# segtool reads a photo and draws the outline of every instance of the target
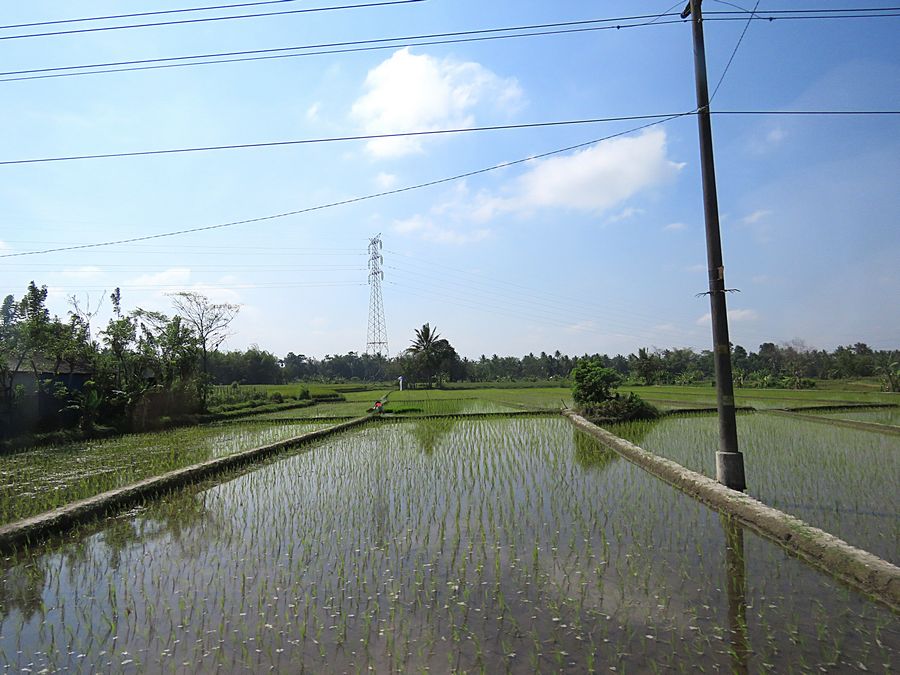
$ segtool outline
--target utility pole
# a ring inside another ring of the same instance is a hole
[[[681,17],[691,17],[692,23],[697,109],[701,158],[701,168],[707,248],[709,292],[712,326],[717,406],[719,422],[719,449],[716,454],[717,481],[734,490],[746,490],[743,456],[738,447],[730,345],[727,320],[726,293],[717,200],[708,89],[701,5],[703,0],[690,0]]]
[[[370,296],[366,354],[388,357],[388,345],[382,297],[381,284],[384,276],[382,268],[383,258],[381,254],[382,245],[380,234],[371,239],[368,247],[369,259],[368,265],[369,269],[368,282],[370,286]]]

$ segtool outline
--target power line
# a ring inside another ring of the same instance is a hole
[[[570,33],[684,23],[681,19],[659,22],[660,15],[637,15],[629,17],[619,17],[494,28],[347,41],[343,41],[286,47],[212,53],[111,62],[0,72],[0,76],[17,75],[21,77],[6,77],[0,81],[15,81],[95,74],[112,73],[226,63],[289,58],[391,49],[402,47],[425,46],[525,37],[566,34]],[[642,23],[620,24],[616,22],[643,20],[649,18],[654,20]],[[91,68],[103,68],[103,70],[85,70]],[[496,33],[512,33],[516,34],[500,35]],[[216,59],[205,61],[196,61],[199,59]],[[82,72],[56,72],[79,70]],[[559,28],[564,30],[541,30]],[[617,24],[599,26],[595,24]]]
[[[900,7],[885,8],[885,13],[859,13],[837,14],[805,15],[801,14],[789,15],[775,15],[771,12],[759,13],[750,20],[754,21],[763,21],[767,22],[782,21],[823,20],[842,19],[840,20],[857,19],[887,18],[900,16],[897,12]],[[745,21],[746,12],[733,12],[736,16],[704,16],[704,22],[721,21]],[[727,14],[723,12],[719,14]]]
[[[51,20],[0,26],[0,30],[4,30],[16,28],[24,28],[72,23],[111,20],[161,15],[230,9],[255,6],[291,3],[299,0],[261,0],[263,1],[198,7],[151,11],[125,14],[99,16],[78,18]]]
[[[180,56],[33,69],[0,73],[0,82],[7,82],[176,68],[232,63],[375,51],[408,47],[444,45],[530,37],[548,36],[676,24],[682,24],[686,21],[679,18],[660,21],[661,16],[679,16],[666,13],[658,15],[646,15],[550,24],[540,24],[530,27],[488,29],[403,37],[340,42],[301,46]],[[797,19],[864,18],[895,17],[900,14],[872,14],[824,16],[767,16],[754,15],[750,20],[763,20],[768,21]],[[606,23],[640,19],[654,17],[649,21],[611,25],[536,31],[540,27]],[[744,21],[744,16],[720,16],[705,19],[709,21]],[[498,32],[510,33],[502,35],[490,34]],[[511,33],[516,31],[533,30],[529,32]],[[449,37],[465,35],[477,37]],[[445,36],[447,39],[430,39]]]
[[[692,114],[697,111],[687,111],[596,139],[534,155],[451,176],[404,187],[336,201],[281,213],[206,226],[188,228],[162,233],[102,242],[32,251],[2,254],[0,258],[18,257],[93,248],[159,239],[192,233],[212,231],[247,224],[263,222],[332,208],[435,186],[502,169],[589,146],[604,141],[630,134],[650,127]]]
[[[203,23],[207,22],[302,14],[365,8],[369,8],[425,2],[427,0],[383,0],[385,1],[350,5],[343,5],[315,8],[308,8],[261,13],[214,17],[207,17],[148,23],[75,29],[71,30],[0,36],[0,40],[9,40],[100,32],[127,29]]]
[[[891,6],[889,7],[868,7],[860,8],[852,7],[830,8],[804,8],[772,10],[766,10],[764,15],[807,14],[821,14],[862,13],[895,11],[900,10],[900,6]],[[744,14],[754,14],[756,10],[749,10],[734,4],[716,0],[723,4],[727,4],[738,9],[738,11],[727,10],[711,11],[704,11],[704,17],[725,15]]]
[[[745,36],[754,16],[760,0],[757,1],[738,40],[732,53],[729,58],[723,71],[716,85],[710,98],[710,104],[714,99],[724,79]]]
[[[345,281],[323,282],[294,282],[282,283],[278,282],[266,283],[248,283],[244,284],[205,283],[201,281],[195,281],[201,288],[214,288],[243,290],[250,289],[304,288],[365,286],[365,282],[347,280]],[[117,285],[121,290],[183,290],[186,284],[139,284],[137,285]],[[95,286],[58,286],[54,285],[54,289],[74,291],[106,291],[109,287]]]
[[[404,276],[416,277],[408,280],[424,290],[430,287],[449,293],[459,294],[474,301],[488,303],[511,310],[519,309],[532,315],[540,315],[563,322],[571,323],[572,312],[579,312],[582,316],[590,315],[592,320],[601,319],[605,325],[623,330],[635,330],[635,326],[646,326],[660,323],[660,316],[651,317],[631,313],[631,318],[625,317],[617,309],[614,318],[609,314],[611,308],[592,307],[583,303],[566,302],[560,303],[553,296],[542,300],[541,295],[529,292],[498,289],[489,282],[476,283],[451,280],[423,272],[414,272],[390,267],[400,274],[400,282],[405,281]],[[682,332],[676,329],[667,331],[674,335]]]
[[[452,134],[459,133],[577,125],[610,122],[631,121],[672,117],[672,113],[662,114],[627,116],[560,121],[555,121],[435,130],[345,136],[239,144],[234,144],[155,150],[77,155],[0,161],[0,165],[29,164],[81,160],[119,158],[241,149],[354,141]]]
[[[406,262],[414,266],[418,265],[423,269],[419,271],[390,266],[397,271],[424,277],[431,279],[434,275],[434,268],[439,267],[452,273],[454,281],[448,283],[455,285],[475,284],[480,296],[494,294],[500,295],[509,294],[521,298],[530,304],[543,304],[555,309],[567,306],[580,311],[593,309],[599,311],[606,311],[610,305],[618,304],[616,311],[618,316],[629,316],[642,321],[660,321],[660,313],[657,309],[653,315],[634,310],[633,305],[625,302],[617,303],[614,298],[605,299],[603,307],[590,298],[579,297],[577,301],[568,296],[556,294],[543,288],[539,289],[482,274],[475,273],[432,260],[425,260],[418,256],[410,256],[392,251],[387,252],[410,259]],[[460,276],[472,277],[471,281],[461,280]]]
[[[0,166],[133,157],[192,153],[231,150],[316,144],[411,137],[449,135],[463,133],[556,127],[643,120],[664,119],[691,113],[671,113],[664,113],[523,123],[499,125],[377,134],[352,135],[276,141],[136,151],[59,156],[10,160],[0,160]],[[900,114],[900,110],[813,110],[791,111],[763,110],[717,111],[711,114],[722,115],[850,116],[888,116]]]
[[[459,295],[430,289],[417,289],[392,281],[386,281],[388,285],[398,287],[405,293],[424,298],[433,302],[437,300],[442,304],[454,305],[467,309],[490,313],[493,317],[498,315],[522,320],[536,324],[582,332],[586,332],[610,336],[636,338],[650,342],[659,337],[659,333],[650,333],[637,328],[626,328],[612,329],[601,319],[578,317],[579,321],[575,321],[568,317],[547,315],[529,309],[518,312],[507,303],[499,303],[487,302],[470,294]],[[678,339],[690,338],[689,334],[682,331],[674,331],[679,334]]]

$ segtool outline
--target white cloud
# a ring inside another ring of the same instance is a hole
[[[484,220],[503,212],[529,213],[542,208],[559,208],[599,213],[609,210],[641,191],[673,179],[685,165],[668,160],[666,153],[666,133],[661,130],[653,130],[634,137],[606,140],[571,154],[537,161],[529,170],[515,181],[511,196],[483,198],[476,209],[476,216]]]
[[[592,331],[596,330],[596,322],[589,320],[583,320],[566,326],[565,330],[568,332],[575,332]]]
[[[392,189],[397,183],[398,179],[396,175],[384,172],[381,172],[376,175],[375,181],[379,188],[386,190]]]
[[[99,267],[93,266],[82,266],[77,268],[68,268],[63,270],[62,274],[67,277],[82,279],[96,278],[103,275],[103,271]]]
[[[486,228],[469,229],[439,224],[434,219],[420,215],[415,215],[407,219],[395,221],[392,229],[399,234],[410,234],[415,235],[424,240],[436,243],[461,245],[481,241],[488,237],[491,232]]]
[[[306,112],[306,116],[307,120],[312,121],[317,121],[319,113],[320,107],[320,102],[316,101],[307,108]]]
[[[141,275],[129,281],[125,286],[131,286],[170,289],[174,287],[187,286],[190,279],[191,273],[190,268],[182,267],[172,268],[157,273]]]
[[[225,303],[241,305],[241,311],[247,311],[247,307],[241,303],[241,297],[237,289],[245,287],[253,287],[252,285],[244,286],[237,284],[233,284],[235,288],[230,288],[224,285],[224,281],[220,279],[214,286],[206,283],[194,283],[188,290],[207,296],[212,303]]]
[[[685,229],[687,225],[681,222],[673,222],[663,227],[663,230],[668,231],[677,231]]]
[[[771,129],[766,136],[766,140],[769,144],[774,145],[778,145],[786,138],[787,134],[781,127],[776,127]]]
[[[777,149],[785,140],[789,135],[782,126],[775,126],[767,129],[758,129],[754,131],[747,141],[747,148],[749,152],[755,155],[760,156],[768,154]]]
[[[612,224],[623,221],[644,213],[643,209],[631,207],[625,207],[622,211],[610,216],[606,220],[606,224]]]
[[[416,234],[421,238],[444,243],[469,243],[483,240],[492,233],[483,224],[504,213],[529,215],[540,209],[567,209],[599,213],[614,207],[630,197],[674,177],[683,166],[666,158],[665,132],[653,131],[634,138],[618,139],[602,142],[574,154],[535,162],[525,173],[507,183],[506,187],[495,193],[484,191],[473,194],[465,182],[459,182],[446,200],[431,207],[426,214],[419,214],[394,222],[394,231],[401,234]],[[618,217],[628,217],[642,211],[627,208],[619,212]]]
[[[684,268],[686,272],[695,273],[706,272],[708,269],[708,265],[704,263],[702,264],[698,263]]]
[[[769,210],[763,209],[759,209],[741,219],[741,222],[748,225],[754,224],[762,220],[773,213]]]
[[[757,311],[752,309],[735,309],[729,310],[727,313],[729,322],[739,322],[754,321],[758,319],[759,315]],[[707,313],[697,319],[696,324],[699,325],[708,325],[711,321],[711,313]]]
[[[353,103],[351,115],[367,133],[376,134],[432,130],[473,125],[475,108],[487,104],[507,113],[521,106],[522,92],[515,78],[502,78],[476,62],[465,62],[413,54],[405,47],[368,72],[365,82],[366,92]],[[372,139],[367,145],[368,151],[376,157],[392,157],[421,152],[421,138]]]

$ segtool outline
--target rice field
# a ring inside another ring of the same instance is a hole
[[[750,389],[736,388],[735,393],[735,401],[737,406],[752,407],[760,410],[774,408],[813,407],[827,405],[859,405],[877,403],[900,404],[899,394],[873,391],[822,390]],[[621,391],[633,391],[652,403],[660,402],[662,407],[684,407],[687,403],[694,407],[716,407],[715,389],[707,384],[688,386],[622,386]]]
[[[499,413],[523,410],[556,410],[572,405],[571,390],[564,388],[515,388],[510,389],[422,390],[390,390],[385,412],[407,415],[432,415],[482,413]],[[348,401],[322,403],[306,408],[287,410],[253,416],[253,419],[283,420],[288,419],[331,419],[343,417],[357,417],[364,414],[378,399],[387,394],[386,391],[350,392],[344,394]]]
[[[136,510],[0,561],[0,661],[13,671],[168,672],[564,672],[694,670],[745,672],[888,671],[897,663],[900,629],[891,612],[841,586],[609,452],[559,418],[487,420],[416,420],[378,424],[321,442],[312,451],[280,458],[216,484],[179,491]]]
[[[35,448],[0,457],[0,524],[37,514],[77,500],[199,462],[287,439],[328,426],[321,423],[288,423],[250,424],[243,422],[181,428],[162,432],[127,435],[114,438]]]
[[[896,564],[900,563],[900,441],[896,435],[874,433],[761,413],[738,414],[739,447],[744,454],[749,494],[774,507],[778,508]],[[633,442],[648,451],[664,456],[705,475],[715,478],[715,454],[718,444],[718,421],[714,415],[695,415],[648,422],[639,422],[608,426],[610,431]]]
[[[854,410],[833,411],[822,414],[831,418],[874,423],[895,426],[900,426],[900,408],[886,408],[884,409]]]
[[[389,399],[392,404],[414,400],[428,400],[433,402],[440,400],[478,400],[492,403],[512,409],[555,410],[572,405],[572,395],[571,388],[557,387],[538,387],[534,388],[494,388],[451,390],[418,390],[392,391]]]
[[[367,409],[382,395],[376,392],[370,392],[367,398],[363,400],[319,403],[308,407],[284,410],[256,415],[244,419],[287,420],[310,420],[321,419],[350,418],[359,417],[365,414]]]
[[[518,407],[474,397],[450,399],[437,398],[399,399],[392,395],[389,401],[384,407],[385,413],[415,416],[420,415],[427,416],[432,415],[455,415],[479,413],[494,413],[515,412],[522,409]]]

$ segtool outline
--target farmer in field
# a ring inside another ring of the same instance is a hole
[[[373,409],[376,415],[377,414],[381,414],[383,411],[383,404],[381,400],[379,400],[375,402]]]

